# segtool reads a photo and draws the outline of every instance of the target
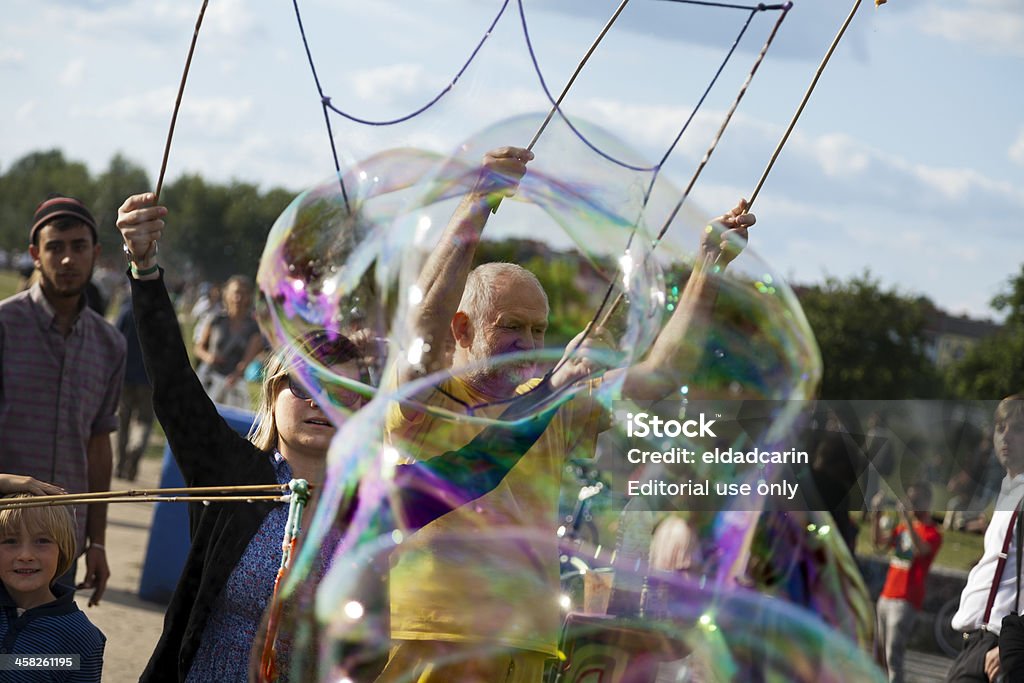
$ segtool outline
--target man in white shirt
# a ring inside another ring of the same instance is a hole
[[[1013,525],[1024,491],[1024,394],[1014,394],[1002,400],[995,411],[993,440],[996,456],[1006,471],[992,517],[985,535],[983,556],[971,571],[961,597],[959,608],[952,620],[952,627],[964,632],[965,646],[947,675],[947,683],[989,682],[998,680],[1000,673],[998,638],[1003,617],[1013,611],[1016,597],[1018,570]]]

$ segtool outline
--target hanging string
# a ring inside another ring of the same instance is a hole
[[[530,34],[522,0],[517,0],[523,33],[529,55],[542,89],[552,106],[552,111],[556,111],[577,138],[598,155],[614,164],[624,168],[640,172],[648,172],[656,170],[657,166],[637,166],[617,158],[599,148],[588,139],[568,118],[561,109],[558,103],[548,87],[538,61]]]
[[[321,101],[328,138],[331,142],[331,151],[334,161],[334,168],[338,175],[338,182],[341,186],[341,196],[345,203],[345,209],[351,214],[351,208],[348,202],[348,196],[341,170],[341,162],[338,158],[338,146],[334,138],[334,130],[331,124],[330,111],[350,121],[368,126],[390,126],[415,118],[429,109],[454,88],[476,57],[483,45],[493,32],[509,3],[509,0],[505,0],[494,19],[455,77],[444,88],[425,104],[413,112],[394,119],[378,121],[357,117],[337,108],[332,102],[316,72],[316,67],[303,22],[298,0],[292,0],[292,6],[295,10],[295,19],[299,26],[299,34],[302,38],[302,43],[317,92]]]
[[[782,9],[784,4],[767,5],[763,3],[754,6],[748,5],[742,5],[729,3],[715,2],[708,0],[662,0],[677,3],[722,8],[751,10],[758,11]]]
[[[483,36],[477,44],[466,61],[446,87],[428,102],[412,112],[397,118],[386,120],[374,120],[362,118],[348,113],[334,106],[329,96],[325,93],[319,78],[297,0],[293,0],[293,6],[303,45],[319,96],[332,153],[335,169],[338,175],[340,188],[347,212],[352,213],[347,192],[342,175],[341,167],[329,114],[329,110],[356,123],[373,126],[388,126],[407,121],[424,112],[433,106],[451,91],[474,60],[507,8],[509,0],[505,0]]]
[[[485,33],[457,73],[443,89],[429,101],[412,112],[396,118],[384,120],[373,120],[358,117],[335,107],[331,102],[331,98],[322,95],[326,106],[339,115],[354,122],[371,126],[389,126],[407,121],[421,114],[433,106],[452,90],[478,54],[507,8],[509,0],[505,0]]]
[[[693,3],[721,7],[745,9],[751,13],[722,63],[693,111],[659,163],[649,166],[639,166],[619,159],[601,149],[589,140],[573,123],[560,107],[561,98],[556,101],[548,87],[539,64],[530,34],[522,0],[517,0],[525,42],[536,74],[543,90],[553,108],[577,138],[595,153],[608,161],[621,167],[639,172],[658,172],[682,136],[720,74],[730,59],[739,41],[749,25],[754,13],[763,11],[783,9],[784,5],[760,5],[753,7],[730,5],[719,3]]]
[[[703,170],[706,166],[722,137],[726,129],[764,59],[792,5],[787,2],[771,31],[735,99],[726,114],[712,142],[689,181],[680,198],[654,240],[654,248],[662,240],[672,222],[678,214]],[[750,205],[748,201],[748,211]]]
[[[563,100],[591,55],[629,1],[623,0],[584,56],[557,99],[553,99],[544,78],[531,41],[521,0],[518,2],[525,40],[538,79],[552,106],[550,110],[526,148],[531,151],[555,113],[557,112],[577,137],[593,151],[608,160],[626,168],[643,172],[652,171],[652,176],[641,205],[645,207],[656,182],[658,175],[698,112],[730,60],[750,25],[757,12],[767,10],[767,6],[752,7],[745,22],[733,42],[728,52],[672,142],[655,165],[645,168],[631,166],[619,161],[598,148],[577,129],[560,109]],[[717,6],[722,6],[716,3],[705,3]],[[497,205],[491,211],[496,214]]]
[[[352,212],[342,172],[332,128],[323,91],[308,42],[297,1],[293,0],[293,6],[300,33],[308,61],[316,87],[321,99],[321,107],[324,118],[334,164],[346,211],[350,216]]]
[[[620,4],[587,50],[556,100],[552,100],[549,92],[548,97],[553,105],[526,147],[527,150],[532,150],[554,115],[558,110],[563,100],[593,53],[627,5],[630,0],[621,0]],[[491,208],[491,213],[497,213],[501,200],[499,196]],[[540,77],[541,84],[546,88],[543,77]],[[526,41],[529,48],[530,42],[527,34]],[[522,6],[520,2],[519,6],[522,17]],[[539,70],[534,59],[535,70]],[[523,17],[524,23],[524,34],[525,32],[525,17]]]
[[[749,13],[746,21],[733,42],[725,58],[716,71],[714,76],[673,141],[657,164],[657,168],[645,193],[643,205],[646,206],[658,175],[671,154],[701,107],[740,43],[758,10],[754,9]],[[751,76],[756,69],[760,58],[752,70]],[[766,49],[762,48],[761,59]],[[781,22],[781,17],[776,25]],[[784,11],[780,17],[785,15]]]

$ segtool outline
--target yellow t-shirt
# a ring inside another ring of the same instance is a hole
[[[544,433],[495,489],[470,503],[444,515],[414,533],[391,553],[390,592],[392,637],[401,640],[434,640],[483,643],[555,654],[560,624],[558,551],[556,533],[561,472],[565,457],[576,449],[592,455],[604,414],[590,398],[596,383],[559,408]],[[473,439],[486,425],[422,413],[409,420],[396,403],[389,409],[386,426],[387,441],[409,456],[420,459],[459,448]],[[472,407],[485,400],[459,379],[453,377],[442,385],[443,390]],[[436,389],[429,400],[429,405],[463,414],[465,406]],[[496,418],[509,407],[505,403],[475,410],[478,417]],[[523,394],[540,381],[534,379],[517,388]]]

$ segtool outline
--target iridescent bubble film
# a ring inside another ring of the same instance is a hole
[[[696,210],[682,213],[662,241],[655,238],[678,193],[669,183],[600,160],[556,122],[512,196],[487,197],[484,233],[437,249],[473,188],[507,185],[480,170],[485,152],[529,138],[538,120],[513,119],[476,135],[447,158],[410,149],[380,154],[301,196],[276,225],[261,266],[265,330],[302,357],[302,381],[327,401],[340,384],[374,398],[328,412],[339,427],[316,514],[278,602],[281,618],[275,635],[288,653],[292,680],[409,681],[494,681],[510,670],[537,682],[559,670],[570,681],[597,660],[617,680],[709,680],[834,681],[879,680],[865,648],[871,639],[871,609],[862,580],[824,511],[807,497],[757,496],[758,486],[789,491],[793,463],[652,459],[631,452],[799,452],[821,370],[817,348],[796,299],[778,274],[755,254],[759,232],[776,229],[767,218],[750,230],[750,245],[733,261],[721,229]],[[365,375],[354,380],[302,346],[312,333],[351,339],[360,346]],[[667,519],[686,520],[693,533],[684,568],[655,566],[656,529]],[[637,429],[627,416],[640,414],[690,426],[670,436]],[[641,159],[608,134],[588,125],[587,132],[618,158]],[[480,298],[461,300],[469,267],[485,266]],[[753,488],[755,495],[701,493],[699,483]],[[669,493],[640,494],[628,484],[656,480],[674,486]]]

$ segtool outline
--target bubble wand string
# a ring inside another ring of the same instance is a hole
[[[551,109],[528,144],[526,149],[532,150],[554,115],[585,65],[591,56],[624,9],[630,0],[623,0],[620,4],[586,52],[568,81]]]
[[[652,250],[657,247],[685,202],[722,138],[726,129],[764,59],[791,7],[792,2],[786,2],[780,7],[781,13],[764,43],[747,76],[722,121],[716,134],[691,177],[679,200],[662,226],[652,245]],[[614,287],[614,281],[612,281],[594,315],[584,329],[584,334],[577,344],[560,360],[552,370],[552,374],[568,361],[583,343],[595,327],[599,329],[604,328],[625,296],[621,290],[606,311],[604,311]],[[694,271],[717,267],[717,259],[713,262],[705,257]],[[628,255],[629,247],[636,232],[635,226],[626,245],[625,255]]]
[[[783,136],[776,147],[766,167],[747,201],[746,212],[750,210],[782,149],[786,143],[837,46],[861,5],[862,0],[855,0],[851,10],[841,26],[821,61],[792,118]],[[698,167],[697,172],[688,185],[682,197],[663,226],[654,243],[654,248],[660,242],[688,195],[697,177],[707,161],[709,155],[713,151],[739,100],[749,84],[748,78],[713,143]],[[614,312],[624,295],[620,293],[600,322],[598,326],[603,327]],[[769,44],[778,27],[778,23],[769,38]],[[587,329],[593,327],[593,320],[587,325]],[[755,71],[760,61],[755,64]]]
[[[15,499],[28,501],[16,504],[4,503],[0,504],[0,510],[84,504],[132,503],[169,502],[177,503],[184,502],[197,503],[244,502],[248,503],[261,502],[289,502],[289,494],[242,496],[237,495],[225,496],[146,496],[112,497],[101,499],[69,499],[62,501],[34,501],[30,499]]]
[[[741,39],[755,14],[762,11],[772,10],[781,12],[734,100],[715,137],[690,180],[684,194],[661,230],[654,246],[666,232],[716,148],[724,132],[764,58],[792,6],[791,1],[779,4],[771,5],[761,4],[755,7],[747,8],[751,13],[712,82],[701,98],[702,103]],[[612,280],[593,316],[583,330],[583,334],[547,374],[549,378],[570,360],[596,327],[603,327],[616,309],[623,296],[621,291],[606,314],[602,316],[614,290],[614,280]],[[653,188],[655,177],[688,126],[689,120],[657,165],[649,168],[632,167],[609,156],[594,146],[582,136],[560,110],[559,103],[566,93],[564,91],[557,102],[548,91],[541,76],[542,86],[553,104],[552,113],[558,112],[578,137],[597,154],[618,165],[635,170],[653,171],[654,175],[644,197],[645,206]],[[533,56],[533,52],[520,0],[520,11],[523,22],[524,36]],[[471,412],[475,409],[459,399],[441,390],[448,398],[462,405]],[[624,259],[629,256],[629,248],[637,229],[635,224],[625,248]],[[501,197],[491,200],[494,204],[491,212],[495,212]],[[543,129],[543,124],[531,144],[535,143]],[[704,268],[716,265],[710,262],[702,264]],[[706,3],[718,6],[727,6],[720,3]],[[696,113],[696,108],[691,114],[691,119]],[[550,120],[550,114],[544,125]],[[599,317],[601,322],[595,325]]]
[[[163,488],[151,489],[137,489],[37,496],[26,498],[4,499],[0,500],[0,509],[117,502],[195,502],[201,500],[220,502],[234,501],[281,500],[288,487],[278,484],[261,485]]]
[[[779,142],[747,202],[747,211],[751,208],[771,170],[794,128],[826,66],[849,25],[852,21],[861,4],[862,0],[855,0],[851,10],[838,31],[826,53],[821,61],[786,130]]]

